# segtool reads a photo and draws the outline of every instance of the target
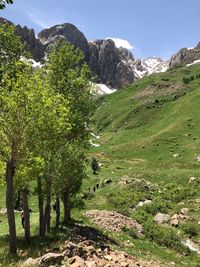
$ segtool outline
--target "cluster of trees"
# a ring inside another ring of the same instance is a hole
[[[88,127],[93,109],[93,101],[90,93],[91,81],[91,74],[89,68],[84,62],[84,56],[82,52],[63,40],[59,40],[52,50],[44,67],[36,70],[19,60],[24,50],[19,38],[14,35],[14,29],[6,25],[0,25],[0,159],[5,167],[6,202],[10,240],[10,252],[16,253],[16,231],[14,207],[14,193],[21,191],[22,195],[24,217],[25,235],[26,242],[30,243],[30,215],[29,203],[30,191],[33,183],[37,185],[37,191],[39,215],[39,235],[43,236],[50,231],[51,219],[51,203],[55,200],[56,220],[56,228],[60,223],[60,199],[63,203],[64,211],[64,224],[68,224],[70,218],[71,200],[80,189],[82,179],[85,175],[86,154],[89,144],[89,131]]]

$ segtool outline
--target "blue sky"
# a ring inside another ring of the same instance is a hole
[[[85,35],[88,40],[97,39],[104,39],[108,37],[119,38],[128,41],[123,43],[130,48],[133,47],[132,52],[136,58],[141,57],[158,56],[167,59],[174,53],[183,47],[194,47],[200,40],[200,0],[55,0],[15,0],[15,4],[9,6],[4,10],[0,12],[0,16],[7,18],[17,24],[26,25],[31,28],[35,29],[36,33],[45,28],[58,24],[66,22],[72,23],[80,29]]]

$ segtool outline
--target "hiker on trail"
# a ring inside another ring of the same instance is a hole
[[[99,187],[99,183],[96,184],[96,189],[100,188]]]
[[[96,190],[96,189],[95,185],[93,188],[94,194]]]

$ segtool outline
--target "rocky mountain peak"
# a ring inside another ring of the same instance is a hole
[[[48,44],[53,43],[60,37],[64,38],[65,39],[72,44],[77,48],[79,48],[84,52],[86,60],[88,61],[89,57],[89,47],[88,42],[83,33],[77,28],[72,24],[68,23],[63,23],[65,24],[56,25],[50,28],[42,30],[38,35],[38,37],[43,45],[47,45]]]
[[[171,57],[169,64],[170,67],[174,67],[180,65],[185,65],[193,63],[195,61],[200,59],[200,43],[198,43],[198,45],[196,47],[192,48],[183,48],[181,49]]]

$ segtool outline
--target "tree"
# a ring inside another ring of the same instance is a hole
[[[6,4],[13,4],[13,0],[0,0],[0,9],[4,9],[6,6]]]
[[[90,93],[91,89],[91,74],[89,68],[84,62],[84,55],[79,49],[75,49],[74,46],[61,39],[60,39],[49,56],[47,66],[49,77],[49,84],[55,91],[63,95],[68,100],[70,109],[70,123],[72,127],[70,132],[66,139],[66,143],[61,145],[59,150],[57,150],[58,154],[59,167],[57,177],[57,187],[63,189],[59,191],[64,207],[64,223],[67,224],[70,219],[71,202],[72,196],[76,194],[80,189],[81,183],[85,173],[85,154],[86,150],[89,146],[89,127],[88,127],[94,108],[94,102]],[[58,185],[62,182],[62,186]]]
[[[92,171],[93,169],[93,174],[97,174],[97,170],[99,169],[99,165],[96,158],[92,158],[91,165]]]

